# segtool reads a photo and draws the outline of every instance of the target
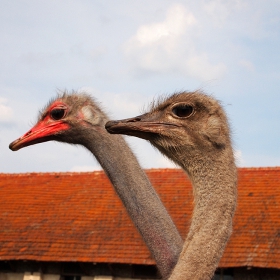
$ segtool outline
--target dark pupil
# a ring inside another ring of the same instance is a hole
[[[187,117],[191,115],[193,111],[193,107],[192,107],[188,105],[180,105],[178,106],[173,108],[172,112],[177,116],[180,117]]]
[[[63,118],[65,111],[64,109],[53,109],[50,113],[51,118],[55,120],[59,120],[59,119]]]

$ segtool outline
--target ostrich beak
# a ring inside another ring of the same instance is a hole
[[[123,134],[127,135],[134,136],[148,140],[157,135],[162,133],[162,131],[172,126],[177,126],[177,125],[170,123],[158,121],[160,118],[160,113],[154,113],[152,114],[145,114],[132,118],[114,121],[110,121],[106,123],[105,127],[108,132],[112,134]]]
[[[24,147],[25,147],[36,144],[53,140],[55,140],[55,134],[57,134],[61,131],[66,130],[70,127],[67,124],[61,121],[57,121],[48,123],[43,120],[36,124],[35,126],[22,136],[16,140],[11,143],[10,143],[9,147],[12,151],[16,151]]]

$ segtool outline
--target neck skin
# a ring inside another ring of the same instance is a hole
[[[92,152],[102,166],[113,185],[117,193],[121,199],[127,211],[138,230],[142,236],[146,244],[153,256],[164,280],[169,276],[177,261],[183,245],[183,242],[174,224],[146,175],[139,165],[135,157],[123,139],[120,135],[111,135],[104,129],[98,129],[98,133],[92,134],[91,129],[89,129],[86,139],[83,139],[83,145]]]
[[[197,152],[191,151],[186,158],[182,158],[183,153],[176,151],[173,154],[173,160],[179,164],[187,173],[192,181],[195,205],[192,218],[191,226],[178,261],[169,279],[170,280],[211,280],[230,236],[232,231],[232,220],[235,210],[237,195],[236,187],[237,179],[235,163],[231,148],[230,147],[216,152],[207,158],[207,153]]]

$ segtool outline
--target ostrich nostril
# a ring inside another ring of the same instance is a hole
[[[32,133],[32,129],[28,131],[24,136],[27,136],[31,134]]]
[[[139,116],[134,118],[128,119],[124,122],[134,122],[141,121],[141,117]]]

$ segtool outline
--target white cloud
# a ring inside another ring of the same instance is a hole
[[[165,21],[142,26],[139,27],[137,33],[125,44],[124,48],[125,54],[138,64],[139,67],[149,70],[156,71],[169,70],[167,69],[172,68],[176,65],[178,50],[182,37],[186,32],[188,28],[192,26],[196,21],[194,16],[181,5],[175,5],[169,9]]]
[[[165,22],[155,23],[148,25],[141,26],[138,30],[136,35],[130,41],[131,45],[138,44],[143,47],[144,46],[148,46],[161,41],[165,41],[165,43],[168,43],[168,39],[172,38],[175,39],[185,33],[188,26],[192,26],[196,21],[195,17],[190,13],[181,5],[176,5],[169,9]],[[168,50],[172,45],[171,41],[170,43],[163,47]]]
[[[5,98],[1,98],[0,96],[0,122],[6,122],[11,121],[13,116],[13,112],[12,108],[5,104],[9,101]]]
[[[202,52],[196,45],[197,28],[199,27],[198,21],[194,15],[182,5],[177,4],[171,7],[167,12],[166,18],[163,22],[153,23],[139,27],[135,35],[126,42],[123,49],[125,54],[133,68],[159,73],[168,72],[173,72],[180,73],[184,76],[191,76],[203,81],[206,80],[218,78],[225,72],[226,67],[223,63],[212,64],[206,51]]]

